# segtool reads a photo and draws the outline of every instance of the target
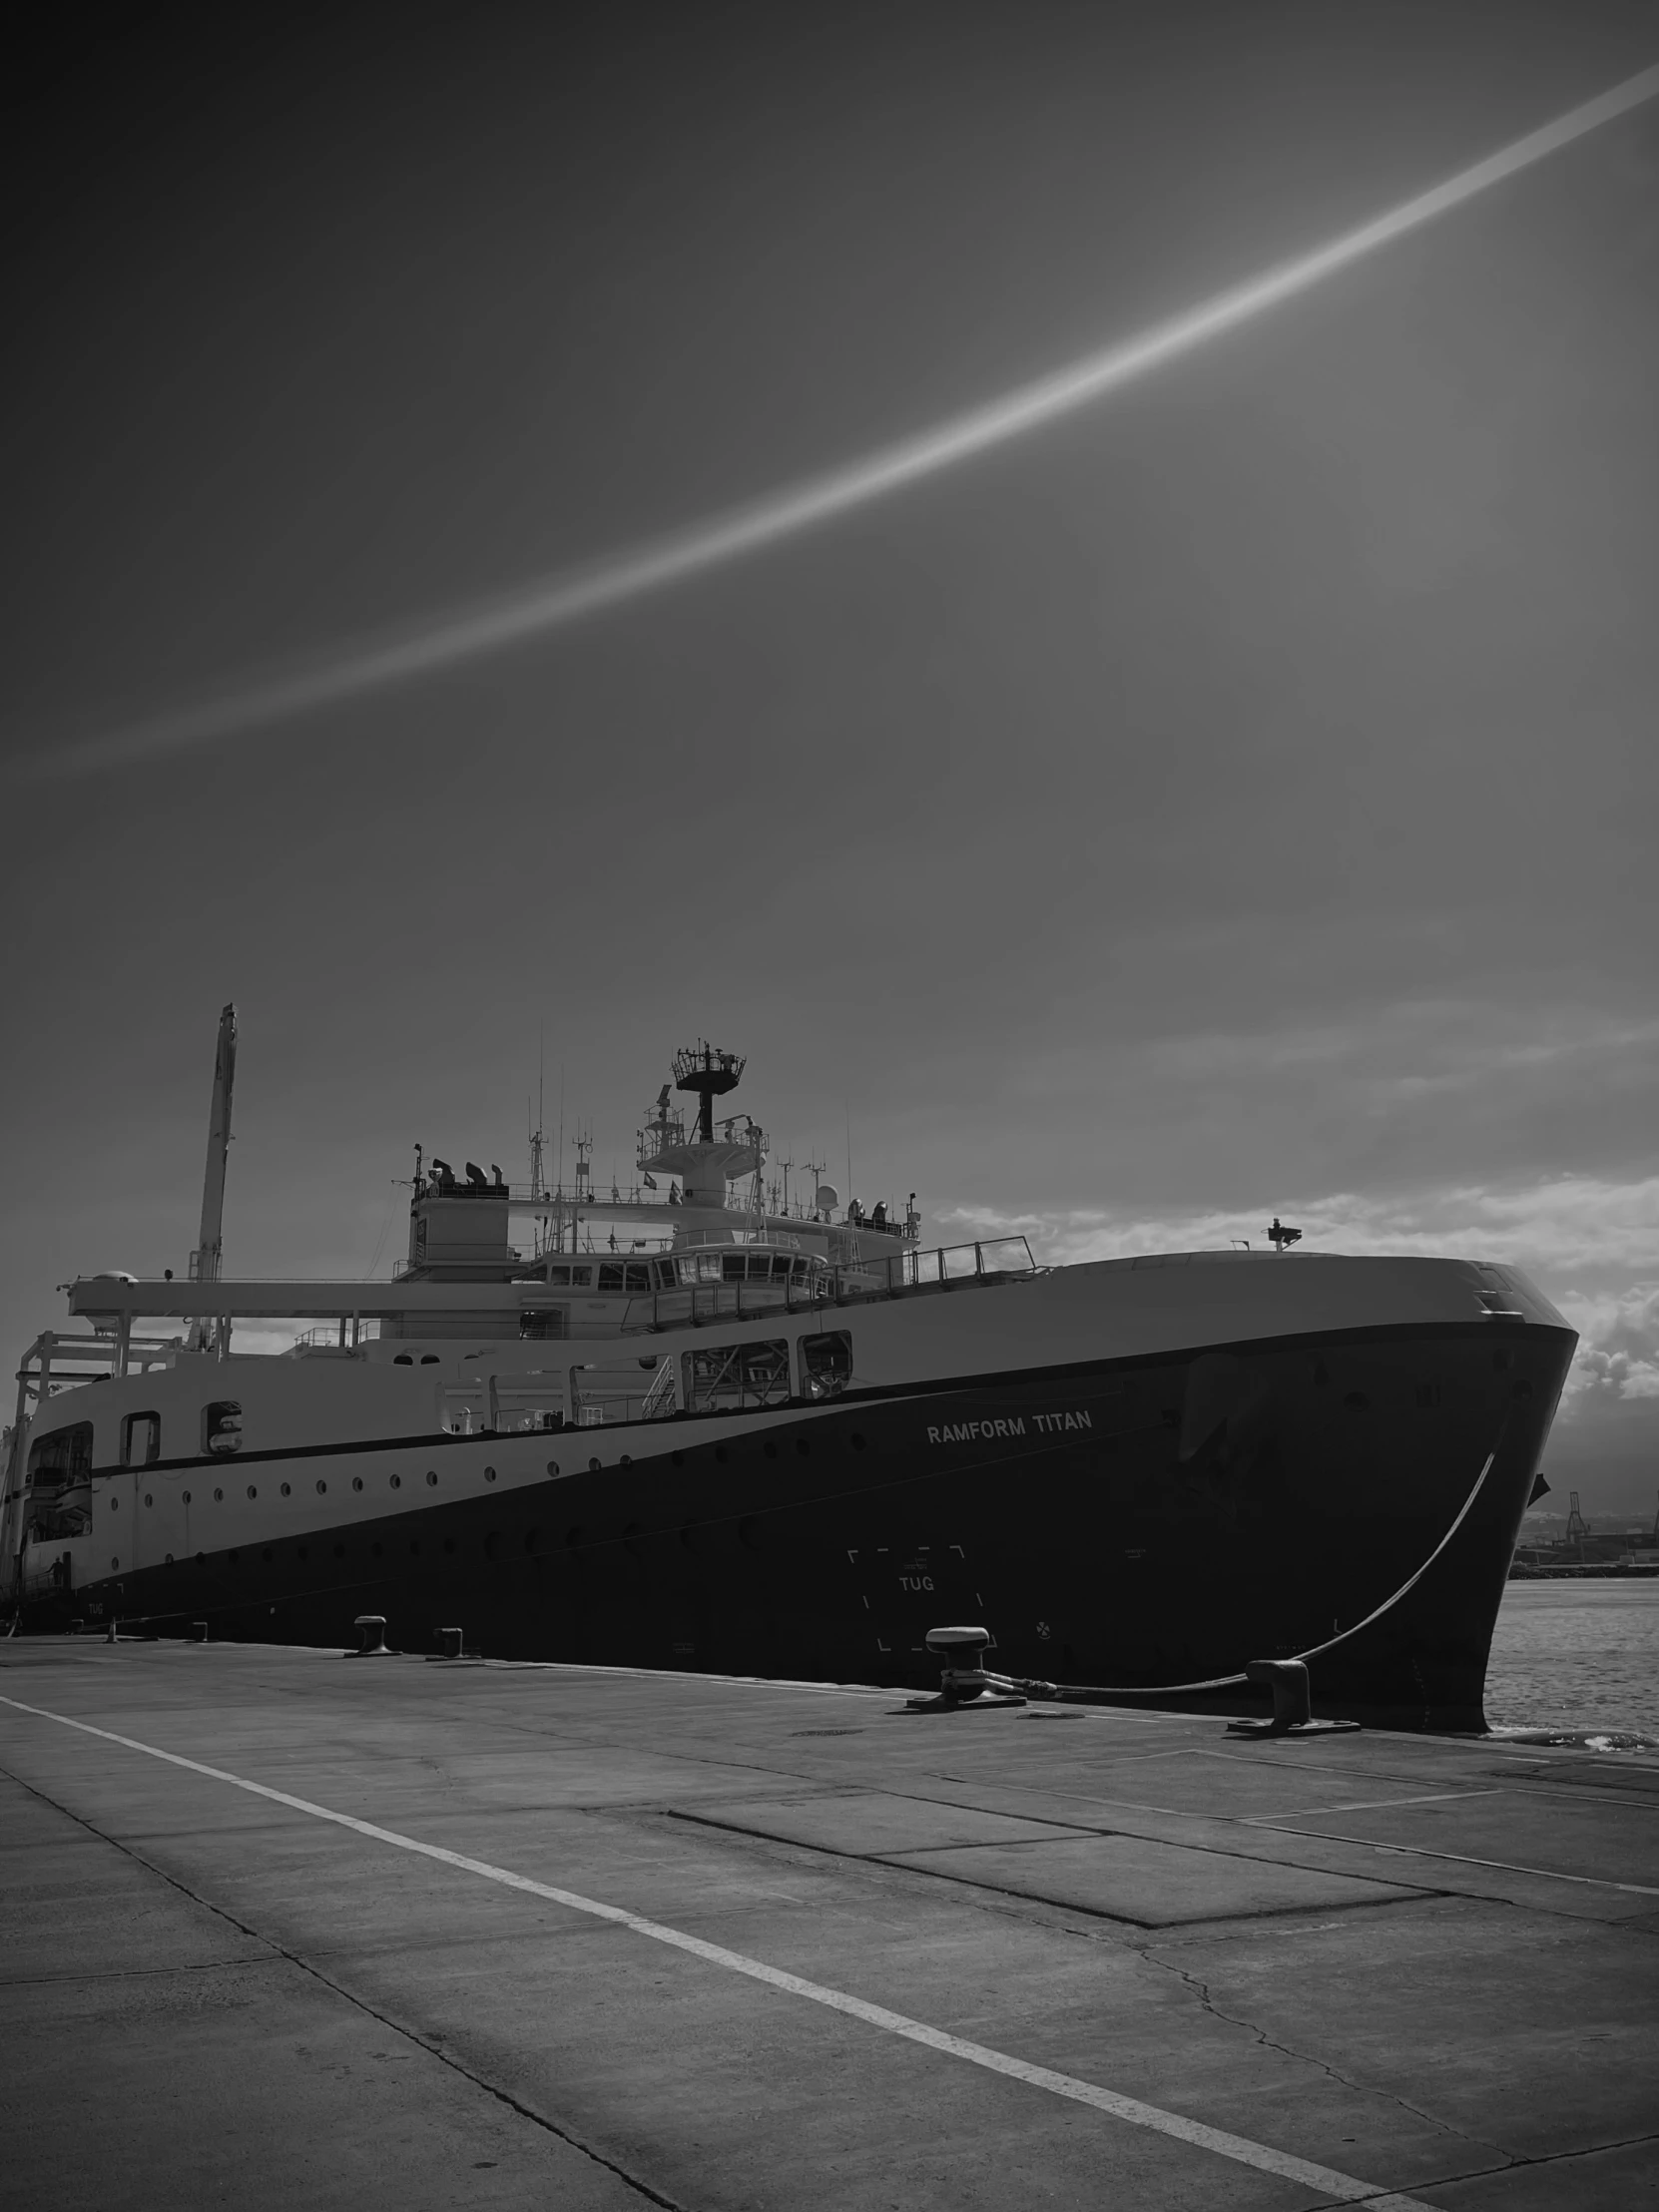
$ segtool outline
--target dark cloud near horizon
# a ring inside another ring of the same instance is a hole
[[[620,1163],[667,1049],[697,1029],[752,1052],[752,1109],[783,1135],[834,1145],[847,1101],[867,1173],[940,1205],[1275,1204],[1274,1194],[1651,1173],[1659,471],[1659,129],[1635,116],[1142,388],[831,531],[565,636],[201,755],[24,798],[8,875],[7,987],[31,1040],[7,1140],[65,1200],[44,1208],[4,1286],[12,1337],[49,1321],[51,1282],[111,1263],[99,1216],[152,1177],[189,1232],[213,1019],[226,996],[244,1007],[246,1083],[231,1221],[270,1266],[366,1192],[367,1247],[409,1139],[463,1126],[515,1144],[540,1036]],[[1356,6],[616,11],[582,18],[423,12],[205,29],[144,11],[38,59],[9,148],[14,315],[0,443],[8,484],[4,742],[21,752],[131,720],[231,677],[626,544],[857,453],[1099,345],[1369,216],[1659,57],[1647,7]]]

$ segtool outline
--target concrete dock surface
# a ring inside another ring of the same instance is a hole
[[[8,2035],[2,2198],[11,2209],[463,2208],[942,2208],[1434,2206],[1462,2212],[1659,2207],[1659,1758],[1371,1732],[1252,1742],[1210,1718],[1047,1706],[917,1715],[894,1692],[245,1646],[18,1638],[0,1644],[0,1853]]]

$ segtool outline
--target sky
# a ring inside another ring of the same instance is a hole
[[[1317,1250],[1457,1252],[1526,1266],[1584,1340],[1545,1467],[1594,1512],[1652,1511],[1659,1477],[1659,1006],[1653,981],[1659,542],[1659,102],[1636,108],[1335,276],[1094,402],[817,527],[508,647],[216,735],[209,706],[604,563],[924,433],[1321,247],[1659,61],[1659,24],[1647,4],[1206,5],[838,5],[831,9],[385,10],[205,25],[147,9],[77,19],[34,50],[8,96],[0,711],[9,1180],[0,1263],[0,1334],[19,1348],[63,1312],[53,1286],[96,1268],[181,1269],[196,1233],[216,1016],[234,998],[242,1027],[226,1271],[352,1275],[400,1255],[412,1144],[525,1174],[526,1107],[545,1065],[549,1122],[592,1123],[598,1180],[631,1168],[634,1133],[676,1047],[704,1034],[750,1058],[739,1101],[799,1161],[873,1200],[916,1192],[932,1242],[1008,1225],[1053,1260],[1256,1238],[1278,1212]],[[125,752],[112,739],[196,717],[197,742]]]

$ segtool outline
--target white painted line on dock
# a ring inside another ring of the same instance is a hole
[[[1369,2206],[1373,2212],[1433,2212],[1420,2201],[1108,2089],[951,2034],[849,1994],[807,1979],[616,1907],[545,1884],[96,1726],[0,1695],[0,1703],[239,1789],[368,1838],[620,1927],[790,1994],[800,1996],[920,2045],[1096,2109],[1118,2119],[1297,2184],[1342,2203]]]
[[[1294,1819],[1320,1817],[1362,1810],[1388,1809],[1450,1802],[1505,1793],[1500,1787],[1347,1803],[1296,1809],[1272,1816],[1252,1816],[1245,1819],[1242,1825],[1255,1826],[1272,1825]]]
[[[1376,1839],[1344,1836],[1320,1829],[1296,1828],[1288,1825],[1282,1817],[1254,1817],[1247,1825],[1310,1840],[1343,1842],[1385,1854],[1410,1856],[1497,1871],[1509,1872],[1542,1880],[1599,1888],[1644,1897],[1659,1897],[1659,1888],[1577,1875],[1419,1847],[1381,1842]]]

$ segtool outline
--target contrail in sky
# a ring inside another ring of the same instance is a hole
[[[256,729],[535,637],[679,582],[826,523],[1102,398],[1304,291],[1659,94],[1657,64],[1355,230],[1127,339],[871,454],[589,565],[539,580],[483,605],[442,613],[395,634],[366,639],[328,658],[36,758],[36,772],[51,775],[147,758]]]

